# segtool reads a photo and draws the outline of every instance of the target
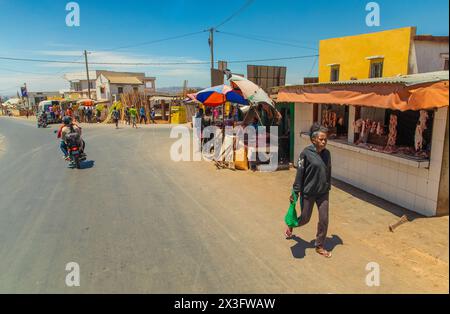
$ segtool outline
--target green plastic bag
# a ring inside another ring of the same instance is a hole
[[[299,226],[299,219],[297,215],[296,206],[297,201],[298,199],[297,194],[293,191],[292,190],[292,195],[295,201],[291,203],[287,213],[285,217],[285,222],[287,226],[291,228],[295,228]],[[300,195],[300,210],[302,210],[303,204],[303,199]]]

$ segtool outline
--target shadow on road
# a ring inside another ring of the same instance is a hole
[[[292,255],[296,258],[301,259],[305,257],[306,255],[306,250],[309,249],[315,249],[315,240],[310,240],[312,241],[308,242],[296,236],[294,236],[291,238],[297,242],[292,248],[291,246]],[[332,235],[332,237],[327,237],[325,244],[325,249],[331,252],[335,249],[336,246],[344,244],[342,239],[338,236],[336,235]]]
[[[81,168],[80,168],[81,170],[85,169],[89,169],[94,167],[95,163],[95,161],[91,160],[90,161],[86,161],[81,163]]]
[[[357,188],[339,180],[333,179],[332,181],[332,185],[345,192],[359,199],[369,203],[384,210],[389,212],[394,215],[400,218],[405,214],[410,222],[411,222],[417,219],[424,218],[426,217],[416,213],[394,204],[377,196]]]

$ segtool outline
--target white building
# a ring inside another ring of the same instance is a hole
[[[54,97],[56,98],[58,97],[62,97],[62,94],[59,92],[54,91],[56,92],[28,92],[29,105],[31,108],[35,108],[41,101],[47,100]]]
[[[140,92],[145,92],[149,94],[156,92],[155,77],[146,77],[145,73],[137,72],[120,72],[101,70],[94,70],[89,72],[89,84],[88,81],[86,72],[72,73],[67,73],[64,77],[70,84],[69,96],[74,99],[83,98],[89,98],[88,87],[89,85],[91,92],[91,99],[104,100],[113,100],[113,95],[118,95],[122,92],[128,92],[136,89]],[[109,85],[108,81],[114,77],[112,85]],[[100,80],[99,79],[103,73],[103,78]],[[97,86],[99,82],[102,85]],[[144,86],[141,89],[140,85]]]
[[[71,98],[75,99],[82,98],[89,98],[89,94],[88,92],[90,86],[91,94],[91,98],[96,100],[96,82],[98,71],[89,71],[89,83],[88,83],[86,70],[85,72],[69,73],[65,73],[64,78],[69,81],[70,87],[69,94]]]
[[[409,63],[409,74],[425,73],[430,72],[446,70],[449,70],[449,36],[415,35],[411,45],[411,53]]]
[[[146,77],[144,73],[123,72],[101,71],[96,81],[98,100],[107,100],[112,101],[119,100],[121,94],[133,92],[140,93],[144,93],[148,95],[154,94],[156,90],[155,81],[155,77]]]

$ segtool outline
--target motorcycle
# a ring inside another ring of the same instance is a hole
[[[75,143],[70,143],[67,145],[70,161],[71,167],[76,167],[74,168],[80,169],[81,167],[81,162],[86,160],[86,156],[83,152],[82,154],[80,147]]]
[[[41,117],[38,118],[38,123],[37,127],[40,128],[40,127],[45,128],[47,128],[47,121]]]

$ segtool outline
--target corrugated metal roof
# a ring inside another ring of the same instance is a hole
[[[112,84],[124,84],[137,85],[141,85],[144,83],[136,77],[132,76],[112,76],[103,74],[110,82]]]
[[[424,35],[417,35],[413,38],[417,41],[430,41],[435,42],[448,43],[449,41],[449,36],[442,36]]]
[[[66,80],[76,82],[76,81],[85,80],[87,81],[87,76],[86,72],[77,72],[75,73],[68,73],[64,74],[64,77]],[[90,80],[93,81],[95,81],[97,77],[97,75],[96,71],[89,71]]]
[[[286,88],[286,89],[299,87],[300,86],[314,86],[337,85],[361,85],[384,84],[400,84],[406,86],[411,86],[423,84],[428,83],[432,83],[449,80],[449,71],[440,71],[434,72],[409,75],[403,75],[394,77],[353,80],[331,82],[317,83],[301,85],[280,87],[275,88],[277,91],[281,88]]]

